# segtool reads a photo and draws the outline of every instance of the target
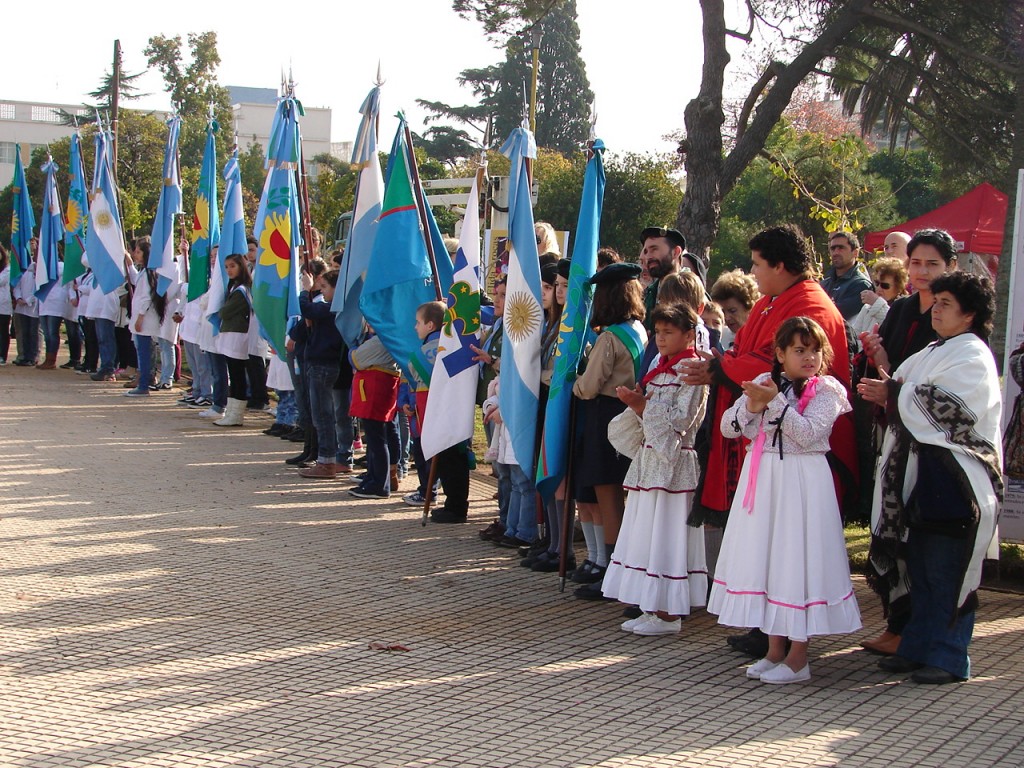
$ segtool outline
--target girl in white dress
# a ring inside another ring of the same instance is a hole
[[[629,491],[622,526],[602,586],[604,595],[641,608],[645,613],[620,625],[622,629],[640,635],[675,634],[681,630],[681,616],[689,614],[692,607],[706,605],[708,583],[703,529],[687,526],[690,502],[697,480],[697,457],[692,444],[703,420],[707,398],[707,387],[682,384],[679,374],[682,360],[696,358],[696,329],[700,318],[693,309],[680,303],[655,306],[651,316],[659,354],[642,380],[640,388],[617,387],[617,396],[630,407],[618,419],[635,420],[635,428],[642,431],[641,443],[625,477],[623,486]]]
[[[862,625],[850,577],[842,525],[834,485],[825,454],[833,424],[840,415],[851,410],[843,384],[822,372],[828,369],[832,351],[822,327],[807,317],[794,317],[782,323],[775,337],[776,360],[772,372],[742,384],[744,394],[723,415],[720,428],[726,437],[744,436],[751,440],[726,528],[708,607],[722,625],[760,629],[769,636],[769,654],[747,669],[747,677],[774,684],[801,682],[811,678],[807,655],[809,636],[855,632]]]

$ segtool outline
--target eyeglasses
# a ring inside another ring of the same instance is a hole
[[[890,282],[886,281],[874,281],[874,286],[881,289],[885,290],[889,290],[892,286]]]

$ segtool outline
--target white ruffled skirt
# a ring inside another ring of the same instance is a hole
[[[749,454],[744,464],[727,524],[708,605],[708,612],[718,615],[720,625],[760,629],[767,634],[785,636],[796,641],[806,641],[810,636],[849,633],[861,628],[861,618],[852,585],[842,525],[830,469],[824,454],[778,454],[764,451],[751,513],[742,507],[749,480]]]

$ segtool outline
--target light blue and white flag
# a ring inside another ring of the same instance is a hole
[[[119,289],[125,281],[125,247],[117,197],[114,189],[110,152],[111,140],[106,131],[99,129],[95,138],[95,164],[93,185],[86,239],[86,250],[89,263],[100,290],[106,295]]]
[[[220,234],[220,241],[217,256],[211,267],[206,314],[216,336],[219,332],[220,320],[218,312],[223,305],[226,287],[229,281],[226,273],[225,260],[228,255],[246,253],[248,249],[243,209],[242,188],[238,158],[238,150],[236,146],[223,171],[223,177],[226,183],[225,190],[223,223]]]
[[[336,315],[336,324],[346,344],[351,348],[357,345],[362,331],[363,315],[358,305],[375,237],[378,218],[381,214],[384,192],[384,182],[377,153],[377,127],[379,111],[380,87],[373,87],[360,108],[362,115],[352,156],[352,164],[360,170],[356,185],[353,219],[341,266],[341,275],[332,303],[332,310]]]
[[[175,216],[182,214],[182,196],[178,155],[178,139],[180,131],[181,118],[175,114],[168,119],[168,135],[165,147],[162,184],[156,215],[152,231],[152,243],[147,266],[158,274],[157,293],[162,296],[166,294],[169,287],[180,279],[179,269],[175,259]]]
[[[424,457],[428,459],[445,449],[472,438],[474,431],[477,386],[479,379],[479,369],[470,345],[479,346],[480,310],[480,247],[478,186],[475,178],[470,190],[454,265],[453,282],[447,296],[447,306],[429,386],[429,394],[421,432],[421,445]]]
[[[512,132],[500,151],[510,159],[508,224],[509,236],[509,255],[504,324],[505,337],[500,378],[499,406],[504,424],[509,433],[515,458],[526,475],[532,477],[534,471],[541,368],[541,346],[544,318],[541,301],[541,280],[532,206],[531,183],[527,168],[528,159],[536,157],[536,146],[533,134],[523,126]]]
[[[36,264],[35,275],[36,288],[35,295],[40,301],[44,300],[54,286],[59,284],[60,276],[58,244],[63,240],[65,228],[56,181],[57,166],[50,156],[42,169],[46,175],[39,238],[39,251]]]

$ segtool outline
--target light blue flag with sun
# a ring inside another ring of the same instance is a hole
[[[31,269],[32,259],[31,242],[36,224],[21,158],[21,146],[15,144],[15,170],[13,180],[13,198],[11,236],[10,283],[12,288],[18,284],[25,273]]]
[[[218,174],[216,162],[216,146],[215,135],[219,127],[216,121],[211,119],[207,127],[207,136],[204,150],[192,224],[189,264],[187,302],[200,298],[208,290],[210,282],[210,259],[212,251],[220,242],[220,218],[218,204]]]
[[[117,199],[112,179],[111,159],[109,154],[111,138],[107,132],[99,129],[95,138],[95,165],[86,241],[87,258],[100,290],[106,295],[119,289],[125,282],[125,246]]]
[[[60,275],[59,243],[63,240],[65,229],[56,180],[57,165],[53,161],[50,156],[42,169],[46,173],[42,212],[40,221],[39,250],[35,268],[36,296],[40,301],[44,300],[54,286],[59,285]]]
[[[379,111],[380,87],[374,87],[359,108],[362,115],[352,156],[352,165],[360,170],[356,185],[352,223],[341,266],[340,280],[332,302],[332,310],[336,315],[336,325],[349,348],[356,346],[362,333],[363,318],[359,305],[359,301],[376,233],[377,222],[382,208],[384,184],[377,153],[377,126]]]
[[[147,266],[158,274],[157,293],[162,296],[166,294],[169,287],[179,281],[179,268],[175,260],[175,216],[182,214],[182,197],[178,151],[178,139],[180,131],[181,117],[175,114],[167,120],[168,130],[163,167],[162,185],[152,231],[152,243]]]
[[[541,343],[544,319],[541,301],[541,280],[532,206],[531,183],[527,169],[527,160],[536,157],[536,146],[533,134],[526,127],[519,127],[512,133],[500,150],[510,161],[508,224],[509,236],[509,254],[504,323],[505,339],[501,363],[499,405],[502,419],[509,433],[516,460],[528,478],[533,476],[535,464],[535,444],[538,419],[541,366]]]
[[[81,149],[81,139],[77,132],[71,136],[68,198],[66,204],[64,242],[64,265],[62,281],[65,285],[85,273],[86,267],[83,263],[83,256],[85,252],[87,197],[87,189]]]
[[[268,171],[254,225],[254,236],[258,243],[252,290],[253,309],[260,324],[262,334],[271,344],[281,359],[285,359],[286,334],[291,325],[300,315],[298,299],[299,289],[298,249],[302,244],[301,234],[302,224],[299,208],[296,172],[299,168],[301,156],[301,138],[298,121],[303,109],[296,99],[289,96],[279,101],[267,150],[266,166]],[[221,251],[225,250],[225,240],[222,235]]]
[[[570,444],[569,425],[572,390],[588,329],[588,320],[592,303],[593,287],[587,283],[597,270],[597,254],[605,185],[603,161],[604,143],[597,139],[593,144],[585,173],[581,203],[571,261],[566,301],[561,318],[551,383],[543,422],[544,428],[537,470],[537,489],[546,498],[550,498],[565,475]]]

